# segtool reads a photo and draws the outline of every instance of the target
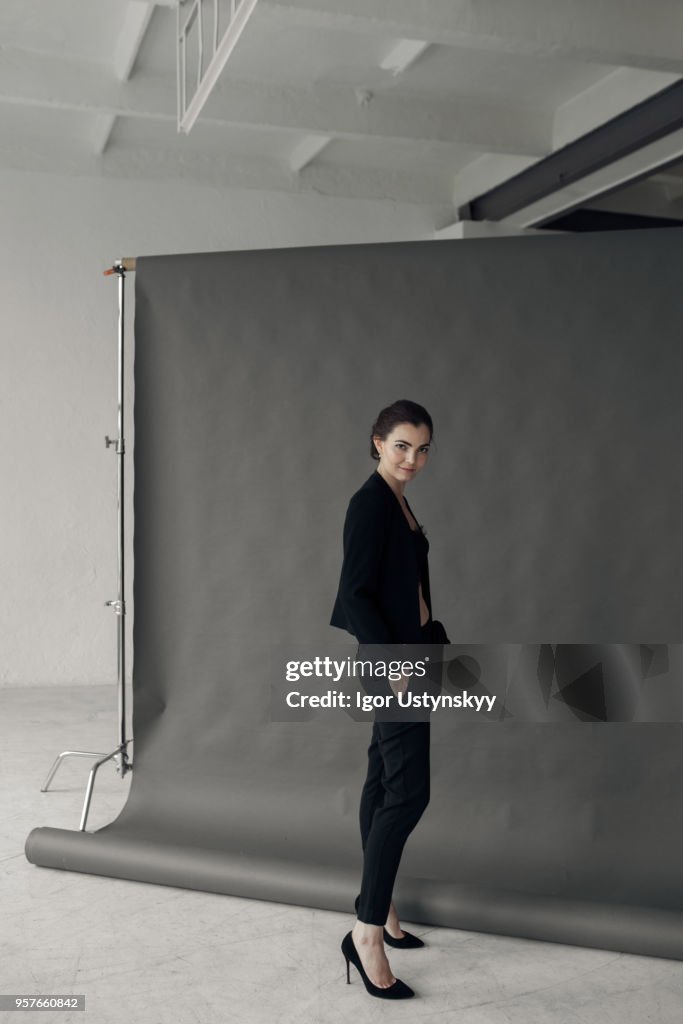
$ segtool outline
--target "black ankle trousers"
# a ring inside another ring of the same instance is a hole
[[[430,720],[421,721],[374,721],[368,753],[368,768],[360,799],[359,820],[364,858],[358,917],[361,922],[384,926],[389,911],[395,879],[406,840],[419,821],[430,800]],[[425,643],[435,642],[431,618],[423,628]]]
[[[427,806],[430,798],[430,722],[374,722],[368,754],[368,771],[361,795],[359,815],[364,860],[358,919],[369,924],[384,925],[388,916],[394,883],[405,843]]]

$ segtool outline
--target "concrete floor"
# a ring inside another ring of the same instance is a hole
[[[41,1011],[40,1021],[154,1024],[271,1024],[335,1024],[348,1021],[419,1020],[423,1024],[679,1024],[683,1017],[683,962],[463,931],[405,925],[429,943],[422,950],[388,950],[393,971],[415,989],[417,998],[393,1004],[368,996],[353,966],[349,987],[339,941],[353,925],[353,913],[344,914],[35,867],[26,860],[23,843],[33,826],[78,828],[89,761],[73,758],[60,768],[47,794],[39,791],[56,754],[67,748],[108,751],[115,745],[117,715],[115,687],[0,688],[0,858],[2,873],[0,944],[0,992],[8,994],[86,994],[86,1013]],[[111,821],[125,801],[130,777],[122,781],[111,764],[101,767],[87,829],[94,830]],[[0,1012],[0,1020],[18,1020],[15,1011]]]

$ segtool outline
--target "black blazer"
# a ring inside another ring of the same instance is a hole
[[[330,624],[348,631],[362,644],[401,643],[417,643],[421,642],[420,612],[418,586],[420,579],[415,539],[395,493],[376,469],[362,486],[351,497],[346,514],[343,532],[343,560],[338,591],[333,610]],[[423,596],[431,615],[431,599],[428,575],[423,584]]]

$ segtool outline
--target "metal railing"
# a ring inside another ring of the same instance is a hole
[[[208,99],[229,57],[245,29],[258,0],[182,0],[177,9],[177,46],[178,132],[189,133],[204,105]]]

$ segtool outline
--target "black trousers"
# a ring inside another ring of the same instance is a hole
[[[358,915],[360,921],[376,925],[384,925],[388,916],[394,884],[406,840],[419,821],[430,800],[430,720],[422,721],[374,721],[368,753],[368,769],[360,800],[359,817],[363,854],[363,870]],[[423,643],[437,642],[432,619],[423,626]]]

